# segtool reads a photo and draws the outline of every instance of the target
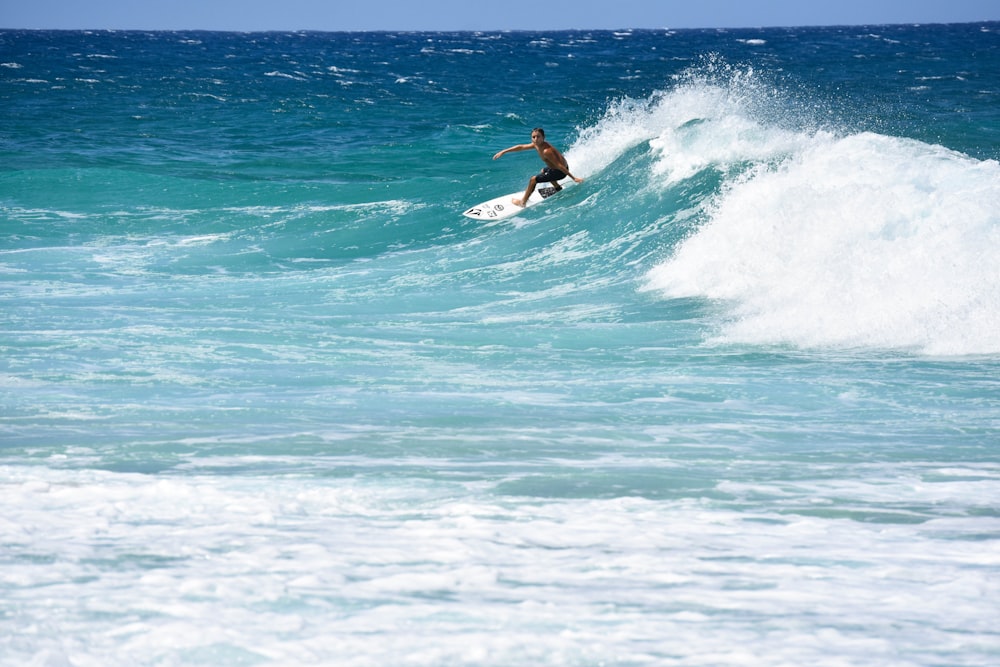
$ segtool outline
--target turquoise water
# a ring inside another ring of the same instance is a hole
[[[1000,207],[1000,25],[967,25],[720,31],[302,34],[0,32],[0,280],[0,663],[14,665],[543,665],[990,666],[1000,656]],[[541,164],[531,152],[490,159],[498,149],[526,141],[540,125],[585,182],[503,223],[468,220],[462,210],[522,186]]]

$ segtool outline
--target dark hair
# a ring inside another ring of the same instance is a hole
[[[532,129],[532,134],[535,132],[539,132],[542,136],[544,139],[545,135],[545,131],[541,128],[539,127]]]

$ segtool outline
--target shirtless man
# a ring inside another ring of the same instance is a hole
[[[584,181],[570,173],[567,161],[557,149],[545,140],[545,132],[540,128],[535,128],[531,135],[531,143],[512,146],[495,154],[493,158],[495,160],[507,153],[535,149],[546,165],[538,175],[532,176],[522,199],[515,198],[511,200],[516,206],[524,207],[528,199],[534,191],[538,183],[551,183],[557,191],[562,189],[558,181],[568,176],[578,183]]]

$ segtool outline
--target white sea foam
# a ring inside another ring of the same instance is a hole
[[[263,76],[278,78],[283,78],[298,81],[307,81],[308,77],[305,73],[297,71],[292,74],[276,70],[274,71],[266,72]]]
[[[671,297],[700,296],[733,302],[732,319],[723,329],[719,340],[820,346],[857,346],[913,349],[927,354],[956,355],[1000,352],[1000,237],[1000,164],[975,160],[943,148],[914,141],[866,133],[841,138],[822,135],[809,136],[802,147],[777,167],[764,164],[737,179],[708,207],[708,222],[678,247],[672,257],[648,273],[649,286]]]
[[[948,629],[960,626],[963,636],[986,647],[994,635],[989,613],[1000,590],[981,570],[997,567],[997,557],[973,537],[997,529],[996,518],[963,513],[997,492],[996,470],[980,470],[980,484],[924,480],[919,471],[886,477],[877,469],[856,469],[857,476],[846,483],[721,483],[717,491],[738,499],[738,507],[697,498],[564,500],[503,494],[498,485],[409,479],[267,477],[266,485],[249,476],[159,476],[19,467],[0,468],[5,510],[0,520],[5,562],[0,577],[7,619],[15,629],[34,628],[8,637],[5,657],[19,663],[97,665],[273,662],[277,664],[394,664],[404,655],[408,664],[672,664],[670,656],[699,656],[700,664],[905,664],[953,639]],[[843,507],[862,512],[901,497],[908,507],[874,522],[844,519]],[[837,500],[833,510],[809,502],[816,489]],[[100,619],[101,631],[60,633],[57,627],[89,627]],[[934,506],[936,517],[928,522],[920,509]],[[451,464],[427,459],[424,470]]]
[[[646,287],[670,297],[703,297],[731,304],[730,315],[715,340],[725,342],[906,349],[935,356],[1000,353],[1000,227],[1000,165],[994,161],[980,161],[939,146],[882,135],[801,129],[803,119],[781,119],[771,90],[748,72],[725,69],[722,83],[687,76],[675,90],[617,104],[573,146],[570,160],[584,172],[600,171],[637,146],[651,156],[650,187],[666,190],[710,169],[723,176],[723,189],[701,201],[702,224],[668,258],[647,273]]]

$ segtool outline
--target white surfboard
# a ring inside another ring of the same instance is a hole
[[[524,207],[513,204],[512,200],[523,196],[523,190],[498,197],[476,205],[465,211],[463,215],[472,219],[487,220],[501,220],[515,215],[521,212],[526,208],[538,204],[559,191],[548,184],[541,184],[532,194]]]

